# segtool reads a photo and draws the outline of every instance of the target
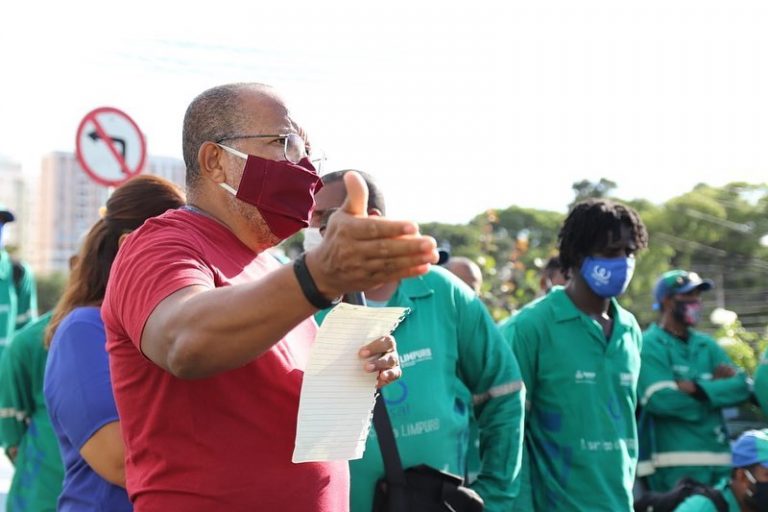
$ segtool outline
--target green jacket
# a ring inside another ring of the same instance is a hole
[[[768,349],[763,354],[754,375],[754,386],[753,391],[763,412],[768,416]]]
[[[403,371],[402,379],[382,389],[392,423],[404,469],[422,463],[463,477],[467,471],[470,414],[475,414],[479,431],[481,467],[478,479],[470,485],[485,501],[487,511],[507,511],[517,491],[522,436],[524,393],[517,363],[512,352],[504,342],[482,302],[460,281],[442,268],[434,267],[426,275],[402,280],[387,306],[410,307],[410,312],[394,332]],[[350,461],[352,512],[371,512],[375,482],[385,476],[380,450],[372,427],[362,459]]]
[[[30,268],[25,264],[21,264],[23,269],[20,281],[16,283],[14,278],[13,263],[7,251],[0,249],[0,353],[9,342],[14,331],[19,329],[37,317],[37,305],[36,286],[34,276]]]
[[[691,329],[687,343],[654,324],[643,335],[642,368],[638,392],[643,413],[641,424],[641,452],[649,457],[650,464],[644,463],[639,468],[640,477],[652,474],[648,482],[654,491],[670,490],[681,476],[690,476],[707,485],[714,485],[730,472],[731,458],[727,434],[721,412],[722,407],[736,405],[748,399],[750,392],[746,376],[742,370],[730,378],[713,380],[713,371],[720,364],[734,366],[724,351],[706,334]],[[695,381],[704,394],[696,398],[679,390],[676,383],[681,380]]]
[[[43,345],[43,335],[51,317],[48,313],[17,332],[0,359],[0,440],[5,448],[18,447],[13,479],[7,501],[8,512],[35,511],[56,511],[56,502],[61,490],[64,471],[56,437],[49,418],[43,394],[43,384],[47,353]]]
[[[527,390],[525,443],[530,469],[530,481],[533,492],[533,510],[540,512],[573,511],[630,511],[632,507],[632,492],[637,456],[637,437],[635,417],[636,388],[640,367],[641,332],[633,315],[611,300],[610,313],[615,323],[609,340],[604,336],[602,326],[573,305],[564,288],[556,288],[515,315],[512,342]]]
[[[528,451],[524,442],[523,446],[520,475],[518,479],[519,483],[519,491],[509,512],[529,512],[533,510],[533,493],[530,482],[530,463]],[[516,310],[512,315],[501,321],[498,325],[499,330],[511,348],[513,348],[514,330],[518,312]],[[529,307],[537,301],[534,301],[525,307]]]
[[[701,495],[692,495],[675,508],[674,512],[718,512],[714,502],[706,497]],[[723,497],[728,505],[728,512],[740,512],[740,507],[730,487],[730,479],[724,478],[714,487],[722,493]]]

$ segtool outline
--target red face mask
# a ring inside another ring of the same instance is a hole
[[[246,154],[228,147],[220,145],[223,149],[246,160],[246,162],[241,181],[236,191],[225,182],[219,185],[234,195],[238,199],[256,207],[274,235],[281,239],[285,239],[309,225],[309,220],[315,205],[314,194],[322,188],[322,182],[311,162],[305,157],[297,165],[287,161],[276,161]]]

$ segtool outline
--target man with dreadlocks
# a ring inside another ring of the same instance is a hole
[[[570,280],[564,288],[558,287],[517,314],[511,338],[528,394],[525,440],[534,511],[630,511],[632,507],[632,488],[637,458],[637,433],[635,417],[636,390],[640,367],[641,332],[634,316],[619,305],[616,298],[626,290],[634,271],[634,253],[647,245],[647,231],[634,210],[621,204],[601,199],[592,199],[576,204],[566,219],[559,234],[561,267]]]

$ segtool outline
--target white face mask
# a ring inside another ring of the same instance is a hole
[[[307,252],[319,246],[323,239],[321,234],[319,228],[308,227],[304,229],[303,234],[304,235],[303,246],[304,251]]]

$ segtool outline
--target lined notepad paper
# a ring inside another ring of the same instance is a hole
[[[372,308],[341,303],[329,312],[318,332],[304,376],[301,392],[295,446],[292,462],[350,460],[362,457],[371,423],[377,377],[376,373],[366,373],[363,368],[364,361],[357,355],[361,347],[380,337],[391,333],[407,312],[407,308]]]

